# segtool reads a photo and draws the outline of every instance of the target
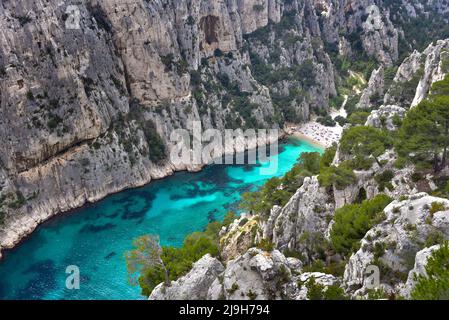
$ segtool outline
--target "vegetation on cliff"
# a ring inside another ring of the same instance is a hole
[[[440,248],[433,252],[429,258],[425,268],[426,275],[419,275],[414,278],[417,282],[411,294],[412,298],[416,300],[449,300],[449,245],[446,241]]]
[[[219,239],[218,234],[222,227],[228,225],[234,220],[235,216],[231,211],[226,216],[222,222],[212,222],[207,225],[204,231],[200,232],[194,232],[186,237],[181,247],[160,247],[158,241],[147,241],[155,236],[145,235],[134,240],[133,244],[134,248],[126,253],[126,257],[129,276],[132,284],[139,283],[143,295],[149,296],[156,285],[163,283],[170,286],[170,281],[173,281],[186,274],[192,267],[193,263],[200,259],[204,255],[208,253],[215,257],[219,256]],[[156,259],[157,263],[153,263]]]
[[[447,160],[447,153],[449,145],[449,76],[446,76],[444,80],[435,83],[432,88],[431,95],[417,106],[409,110],[399,130],[398,138],[395,142],[395,148],[403,161],[411,161],[421,168],[425,168],[431,166],[435,172],[439,172],[445,167]]]

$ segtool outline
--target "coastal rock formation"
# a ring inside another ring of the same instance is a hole
[[[322,244],[325,233],[333,216],[334,208],[331,198],[324,188],[320,187],[317,177],[305,177],[303,184],[291,198],[287,204],[280,210],[273,209],[269,219],[263,227],[264,233],[274,244],[279,250],[289,250],[301,252],[306,260],[311,259],[318,247]]]
[[[373,71],[369,80],[366,88],[364,89],[360,99],[357,105],[357,108],[369,108],[378,104],[383,96],[384,92],[384,67],[380,66],[377,70],[373,70]]]
[[[280,298],[281,294],[279,288],[284,288],[291,281],[292,271],[288,266],[287,260],[283,254],[276,250],[268,253],[258,249],[252,248],[242,255],[228,263],[224,272],[221,277],[215,280],[210,287],[208,294],[208,299],[218,299],[222,298],[231,300],[236,299],[271,299]]]
[[[277,250],[267,252],[252,247],[246,253],[227,263],[224,270],[222,265],[208,254],[199,260],[188,274],[180,278],[168,287],[161,284],[155,288],[148,299],[152,300],[185,299],[209,299],[244,300],[289,299],[306,300],[308,291],[306,284],[313,278],[316,284],[322,286],[324,291],[329,286],[338,286],[340,282],[337,278],[331,275],[318,272],[308,272],[302,273],[297,260],[293,258],[287,258]]]
[[[399,122],[405,117],[406,109],[395,105],[384,105],[375,110],[373,110],[370,115],[369,115],[365,124],[367,126],[372,126],[378,128],[384,128],[390,131],[393,131],[397,129],[398,122]]]
[[[375,1],[369,0],[354,1],[348,0],[335,0],[329,1],[315,0],[315,6],[316,10],[320,16],[320,21],[326,42],[335,44],[342,49],[346,47],[345,44],[350,36],[354,36],[358,29],[364,31],[357,39],[365,52],[370,56],[374,56],[379,61],[383,64],[388,65],[397,60],[398,56],[398,32],[391,21],[388,13],[385,8],[377,6]],[[340,50],[344,52],[348,50]]]
[[[357,289],[356,294],[365,294],[367,289],[367,267],[373,265],[378,267],[380,272],[380,283],[386,291],[397,292],[406,280],[410,271],[414,266],[416,254],[421,250],[434,244],[442,239],[449,239],[449,200],[430,196],[425,193],[411,194],[407,200],[400,201],[396,200],[389,204],[384,210],[385,220],[368,231],[360,243],[360,249],[350,257],[344,273],[344,285],[353,290]]]
[[[449,73],[449,39],[444,40],[439,40],[435,43],[431,44],[421,53],[415,50],[400,66],[384,98],[384,104],[398,105],[405,108],[419,104],[422,100],[426,98],[433,83],[443,79],[445,73]]]
[[[334,58],[337,53],[353,60],[365,55],[388,67],[399,58],[398,39],[402,27],[391,22],[402,11],[370,0],[343,0],[321,1],[234,0],[223,2],[201,0],[183,1],[107,1],[91,0],[74,4],[62,4],[54,0],[25,0],[20,2],[2,1],[0,13],[0,92],[0,149],[0,167],[6,188],[0,189],[0,209],[4,222],[0,229],[0,249],[11,247],[43,221],[56,214],[82,205],[123,189],[142,185],[180,170],[198,171],[204,163],[188,164],[173,163],[168,157],[174,146],[169,136],[175,129],[184,128],[192,132],[192,121],[199,121],[203,128],[282,128],[285,122],[306,122],[314,112],[326,112],[331,98],[337,95],[338,74]],[[425,8],[407,2],[407,15],[416,16],[429,8],[443,14],[447,9],[445,4],[439,2]],[[225,149],[230,152],[243,150],[256,143],[240,141]]]
[[[191,270],[186,276],[182,277],[177,280],[172,282],[170,286],[168,287],[163,284],[159,284],[152,292],[149,298],[151,300],[190,300],[188,299],[197,300],[204,300],[207,296],[208,289],[217,276],[223,272],[224,268],[222,264],[216,259],[207,254],[195,263],[194,264]]]
[[[448,12],[447,1],[429,1],[426,6],[406,0],[399,7],[393,2],[384,3],[372,0],[304,0],[152,1],[88,0],[69,7],[55,0],[24,0],[19,2],[3,1],[0,5],[0,168],[0,249],[10,248],[50,217],[127,188],[140,186],[180,170],[198,171],[205,163],[177,163],[168,157],[175,147],[169,136],[177,129],[187,129],[190,136],[195,120],[205,129],[279,128],[281,132],[285,124],[308,121],[313,113],[325,115],[338,95],[344,72],[359,74],[341,67],[347,61],[370,60],[376,66],[367,85],[356,106],[360,108],[376,107],[385,104],[368,116],[367,125],[394,130],[407,109],[426,98],[433,83],[449,72],[449,40],[438,40],[422,52],[414,51],[396,70],[394,66],[403,50],[407,51],[416,40],[409,40],[404,18],[419,19],[430,10],[443,14]],[[367,294],[366,269],[373,264],[379,267],[382,288],[409,296],[413,283],[412,274],[423,272],[426,260],[435,243],[449,238],[449,200],[418,193],[412,180],[413,168],[394,169],[395,153],[389,149],[379,158],[383,165],[376,163],[368,170],[355,172],[356,182],[342,190],[320,187],[317,177],[307,177],[285,206],[274,206],[268,217],[243,216],[220,233],[220,260],[207,254],[193,265],[192,270],[168,286],[158,285],[151,294],[150,299],[308,299],[307,284],[312,277],[323,288],[343,284],[348,293],[357,296]],[[321,272],[304,272],[325,251],[335,210],[347,204],[373,197],[383,191],[395,200],[384,210],[385,220],[368,231],[346,266],[343,278]],[[240,152],[275,140],[277,136],[261,139],[238,136],[233,143],[227,142],[224,153]],[[375,176],[389,170],[393,173],[391,187],[381,191]],[[255,248],[264,240],[274,248]],[[344,159],[338,152],[333,164],[341,163]],[[301,252],[301,260],[287,255]]]
[[[244,254],[248,249],[254,246],[256,236],[259,227],[257,217],[248,217],[244,213],[239,220],[238,218],[226,228],[220,232],[220,248],[221,256],[225,262],[234,259],[240,255]]]
[[[235,0],[222,2],[199,0],[187,1],[105,1],[91,0],[74,4],[62,4],[56,1],[26,0],[20,2],[2,1],[0,13],[0,83],[1,185],[8,185],[0,190],[0,210],[3,223],[0,229],[0,249],[11,247],[43,221],[56,214],[82,205],[126,188],[139,186],[179,170],[199,170],[203,164],[172,163],[168,157],[174,146],[169,135],[177,128],[192,130],[192,121],[199,121],[203,128],[279,128],[286,122],[307,121],[312,113],[327,111],[330,98],[336,95],[335,68],[328,52],[330,47],[338,47],[356,35],[363,44],[361,51],[387,64],[397,59],[397,33],[384,8],[373,7],[374,1],[335,0],[331,2],[315,1]],[[241,151],[256,143],[240,141],[227,147],[226,152]],[[373,20],[380,24],[370,32],[360,32],[372,28],[366,23]],[[348,48],[346,53],[352,56],[357,54]]]
[[[335,203],[335,208],[340,208],[345,205],[350,204],[365,199],[371,199],[380,193],[384,193],[394,199],[398,199],[402,196],[417,193],[418,191],[416,184],[413,180],[414,169],[413,165],[409,165],[403,168],[398,168],[394,165],[397,159],[397,155],[393,149],[388,150],[378,158],[382,166],[375,162],[369,170],[354,170],[355,178],[355,182],[343,189],[333,188],[333,195]],[[389,185],[381,187],[376,180],[376,177],[387,172],[392,175]],[[337,152],[334,161],[335,164],[339,164],[348,158]]]
[[[409,298],[414,285],[414,273],[423,274],[429,255],[441,243],[449,238],[449,200],[418,192],[423,189],[433,191],[436,187],[430,174],[416,183],[413,178],[416,168],[410,164],[400,169],[395,166],[398,156],[394,149],[388,149],[377,159],[369,170],[354,170],[355,182],[341,190],[333,186],[321,188],[316,176],[306,177],[298,189],[284,206],[273,206],[269,213],[237,219],[220,233],[220,249],[224,263],[224,271],[212,281],[207,294],[207,299],[309,299],[308,284],[312,277],[319,286],[323,286],[324,292],[331,286],[345,291],[351,298],[367,298],[373,291],[373,280],[379,280],[374,289],[382,293]],[[368,230],[350,256],[344,257],[334,252],[330,238],[335,210],[347,204],[359,203],[365,199],[371,199],[382,192],[393,199],[384,210],[380,220]],[[397,105],[382,105],[370,114],[365,125],[395,131],[398,123],[403,119],[412,101],[403,107]],[[394,83],[407,83],[419,73],[422,54],[414,52],[398,69]],[[338,148],[332,164],[336,166],[349,159],[347,155],[342,154]],[[431,45],[426,51],[426,57],[445,54]],[[415,96],[419,81],[415,81],[407,90],[411,93],[407,99]],[[377,177],[387,173],[389,184],[381,186]],[[425,73],[432,74],[430,63]],[[438,65],[444,65],[439,57]],[[385,99],[391,97],[388,90]],[[309,272],[311,268],[321,272]],[[431,90],[427,85],[423,90]],[[439,45],[446,42],[440,40]]]
[[[433,44],[428,47],[423,53],[426,57],[424,68],[424,73],[419,83],[411,106],[415,106],[427,97],[428,94],[433,83],[438,81],[443,80],[444,76],[449,72],[449,40],[441,40]]]
[[[326,105],[330,95],[335,94],[331,62],[321,47],[309,51],[312,34],[319,36],[315,15],[304,21],[298,17],[311,15],[311,3],[298,5],[296,0],[286,8],[278,1],[232,1],[228,3],[197,0],[189,2],[105,1],[90,0],[70,7],[51,1],[2,2],[0,14],[1,35],[0,56],[1,102],[0,106],[1,160],[2,183],[9,187],[0,189],[0,211],[5,222],[0,228],[0,248],[10,248],[43,221],[60,212],[81,206],[88,201],[96,201],[109,194],[126,188],[139,186],[179,170],[198,170],[202,165],[172,163],[168,157],[173,145],[169,136],[177,127],[192,130],[192,121],[200,121],[204,129],[279,127],[278,121],[273,119],[273,114],[283,115],[282,110],[275,111],[269,89],[253,76],[254,55],[248,49],[257,47],[263,51],[272,44],[257,45],[245,35],[280,24],[286,12],[299,18],[278,28],[283,33],[290,29],[304,36],[304,41],[298,37],[291,48],[280,44],[285,67],[299,66],[308,61],[318,81],[300,86],[316,100],[292,104],[293,111],[306,120],[314,107]],[[243,151],[256,142],[240,140],[227,146],[226,152]],[[298,87],[289,79],[283,82],[284,92],[290,86]],[[324,57],[323,61],[316,59],[318,55]]]

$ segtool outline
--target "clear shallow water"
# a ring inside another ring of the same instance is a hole
[[[279,154],[271,157],[278,157],[278,170],[274,175],[259,175],[260,168],[269,164],[253,165],[212,165],[197,173],[181,172],[138,189],[127,190],[108,197],[97,203],[83,207],[69,214],[59,216],[40,226],[32,235],[16,248],[4,253],[4,259],[0,261],[0,299],[141,299],[139,286],[134,287],[128,284],[124,253],[131,248],[133,239],[144,234],[159,234],[162,245],[180,246],[187,234],[203,229],[208,222],[222,219],[226,212],[237,209],[241,193],[255,189],[274,176],[281,176],[291,169],[302,152],[322,151],[316,147],[305,142],[291,139],[286,143],[280,144]],[[80,290],[69,290],[65,288],[66,268],[69,264],[79,266],[81,277]]]

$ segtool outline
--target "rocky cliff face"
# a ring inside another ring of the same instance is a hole
[[[377,265],[380,269],[380,285],[386,291],[399,292],[401,287],[407,279],[408,274],[413,268],[415,261],[422,266],[419,259],[415,258],[420,250],[433,245],[432,241],[442,241],[442,239],[449,239],[449,231],[448,226],[449,212],[445,209],[449,204],[448,199],[432,197],[422,193],[418,193],[410,196],[407,200],[393,202],[384,209],[386,217],[384,221],[367,232],[361,243],[361,247],[349,260],[344,273],[344,281],[346,286],[353,289],[357,289],[356,294],[363,294],[366,290],[367,280],[366,270],[369,265]],[[441,203],[444,209],[435,213],[430,212],[431,205],[436,203]],[[407,281],[409,288],[413,285],[412,281]]]
[[[287,299],[302,300],[306,299],[309,289],[301,284],[306,283],[313,277],[316,283],[326,288],[334,285],[338,286],[339,280],[332,275],[316,272],[306,272],[302,273],[298,259],[292,258],[287,258],[277,250],[268,252],[255,248],[251,248],[244,254],[235,259],[228,262],[224,270],[222,265],[215,259],[207,255],[196,262],[191,271],[168,287],[161,284],[154,289],[149,299],[154,300],[182,299],[239,300],[248,300]]]
[[[274,245],[281,250],[287,250],[301,252],[303,257],[304,261],[311,261],[314,255],[316,255],[322,244],[334,212],[334,206],[332,197],[327,193],[325,189],[320,187],[317,177],[305,178],[303,185],[297,191],[283,208],[274,208],[266,222],[263,226],[263,233],[266,239],[273,241]]]
[[[0,228],[0,248],[10,248],[23,236],[54,214],[78,207],[88,201],[94,201],[125,188],[139,186],[178,170],[198,170],[199,166],[172,163],[166,158],[172,147],[169,136],[175,128],[191,128],[193,120],[199,120],[204,128],[231,128],[282,127],[285,121],[297,122],[309,120],[311,112],[326,111],[331,97],[335,96],[337,75],[330,55],[336,52],[348,57],[357,57],[361,52],[387,65],[398,58],[397,40],[398,34],[389,18],[389,10],[383,7],[373,7],[374,1],[366,0],[305,1],[249,0],[208,1],[204,0],[112,1],[59,2],[26,0],[21,2],[3,1],[0,6],[0,178],[0,212],[5,221]],[[237,143],[230,151],[246,149],[247,144]]]
[[[449,40],[440,40],[435,43],[430,45],[422,52],[414,51],[400,66],[390,86],[386,91],[384,99],[384,104],[395,104],[404,107],[416,106],[421,101],[426,98],[433,83],[442,80],[445,74],[449,72],[448,66],[449,58]]]
[[[375,162],[369,170],[355,171],[356,181],[342,190],[335,187],[326,189],[320,187],[317,177],[308,177],[284,207],[274,206],[268,215],[240,218],[220,233],[224,268],[214,280],[209,279],[206,299],[254,299],[271,299],[275,298],[294,299],[308,299],[307,286],[302,286],[312,277],[326,290],[340,288],[353,298],[366,298],[377,290],[393,297],[397,295],[408,299],[415,285],[414,274],[424,274],[427,261],[432,252],[438,249],[440,244],[449,239],[449,201],[420,191],[432,191],[436,186],[429,175],[418,182],[412,177],[415,169],[412,165],[398,170],[394,164],[398,156],[392,148],[379,157],[382,167]],[[407,111],[428,95],[432,83],[439,80],[449,72],[446,68],[446,51],[448,40],[441,40],[431,45],[421,53],[415,51],[395,70],[393,78],[388,81],[384,79],[384,67],[375,70],[365,91],[367,98],[374,92],[380,95],[380,100],[397,102],[395,105],[382,105],[370,113],[365,125],[395,131],[399,122],[404,118]],[[381,193],[387,194],[393,201],[382,211],[382,217],[361,239],[358,249],[349,256],[346,261],[327,246],[334,221],[335,210],[345,205],[360,201],[359,196],[370,199]],[[327,267],[343,262],[343,271],[335,275],[318,272],[309,272],[314,261],[321,259],[324,254]],[[386,172],[392,175],[391,185],[382,189],[375,177]],[[348,159],[337,149],[333,165],[337,165]],[[158,286],[149,299],[166,299],[165,295]],[[187,281],[196,275],[193,270],[181,280]],[[373,270],[380,281],[373,286]],[[396,90],[409,93],[405,96],[393,94]],[[273,251],[265,245],[267,241],[273,246]]]

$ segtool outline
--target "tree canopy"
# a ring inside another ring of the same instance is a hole
[[[401,157],[405,159],[409,159],[421,166],[425,166],[430,163],[436,173],[446,166],[447,150],[449,143],[449,76],[446,76],[445,80],[435,83],[432,88],[432,93],[429,98],[423,101],[417,106],[409,110],[401,126],[395,147]]]
[[[360,240],[365,236],[366,232],[376,224],[384,219],[383,209],[393,200],[384,194],[381,194],[370,200],[365,200],[360,204],[349,204],[344,206],[336,211],[334,217],[335,224],[334,222],[330,235],[333,248],[338,252],[346,256],[357,249],[360,244]]]
[[[344,131],[340,143],[340,149],[342,153],[352,156],[351,162],[351,166],[355,169],[365,170],[370,168],[372,164],[372,158],[380,165],[378,157],[384,153],[387,149],[392,147],[393,143],[391,136],[387,132],[370,126],[355,126]]]

